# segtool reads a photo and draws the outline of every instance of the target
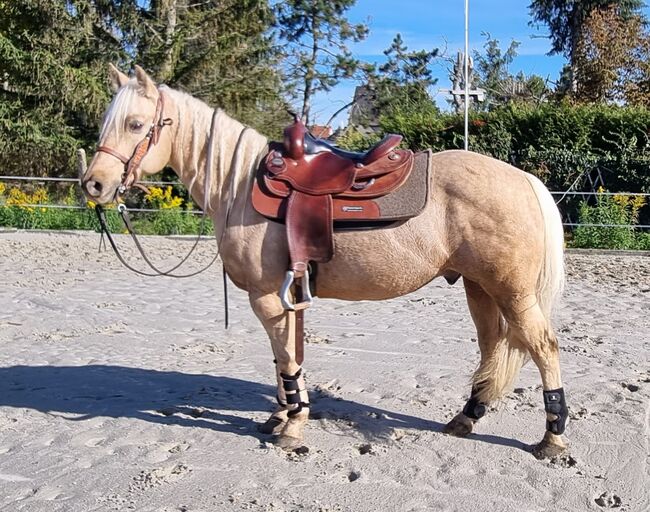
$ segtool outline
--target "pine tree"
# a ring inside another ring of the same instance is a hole
[[[369,84],[375,91],[376,99],[379,109],[383,110],[414,109],[430,108],[434,105],[429,92],[429,88],[437,83],[437,79],[432,76],[431,64],[439,55],[439,49],[409,51],[399,32],[394,38],[390,47],[383,52],[387,59],[385,63],[379,66],[367,66],[365,70]]]
[[[0,2],[0,145],[3,174],[60,175],[72,172],[74,151],[79,143],[96,136],[98,120],[109,99],[106,78],[105,64],[109,60],[119,61],[123,55],[116,41],[106,10],[100,10],[94,2],[83,0],[72,1],[50,0],[24,0],[20,2]],[[136,5],[124,0],[111,14],[115,18],[124,16]]]
[[[43,0],[0,1],[0,146],[2,173],[58,176],[75,174],[74,154],[78,147],[92,148],[96,142],[102,113],[111,99],[106,72],[108,63],[114,63],[126,71],[135,63],[144,64],[159,82],[184,89],[215,106],[223,107],[233,115],[270,135],[276,135],[286,121],[285,104],[280,95],[280,80],[271,26],[273,19],[267,0],[226,0],[199,2],[188,0]]]
[[[366,37],[369,28],[364,24],[351,24],[345,17],[346,12],[357,0],[289,0],[277,3],[277,22],[280,38],[286,42],[285,60],[286,66],[285,72],[287,82],[293,90],[295,96],[299,98],[301,115],[305,124],[310,122],[313,95],[320,91],[329,91],[344,78],[351,78],[359,68],[360,62],[353,57],[346,45],[349,41],[358,42]]]
[[[147,14],[149,21],[142,26],[138,44],[138,58],[157,80],[188,91],[212,105],[224,108],[233,116],[268,133],[279,131],[279,125],[286,122],[285,105],[280,96],[280,76],[278,70],[278,52],[270,29],[273,22],[273,14],[267,0],[229,0],[202,2],[187,0],[153,0]]]
[[[517,49],[520,43],[513,40],[504,52],[499,45],[499,41],[486,34],[487,40],[484,47],[484,52],[474,52],[474,58],[475,70],[478,76],[477,86],[486,91],[485,101],[480,106],[487,110],[513,101],[538,103],[547,97],[550,92],[543,78],[536,75],[526,76],[522,71],[513,76],[509,69],[517,55]]]

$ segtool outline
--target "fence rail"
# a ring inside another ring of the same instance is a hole
[[[618,195],[650,197],[650,193],[626,192],[579,192],[569,190],[565,191],[550,191],[551,195],[560,197],[557,203],[561,203],[566,197],[575,196],[581,197],[600,196],[614,196]],[[8,176],[0,175],[0,181],[50,182],[80,183],[78,178],[44,177]],[[568,227],[601,227],[612,228],[621,227],[643,229],[650,229],[650,224],[637,224],[633,225],[625,224],[600,224],[568,222],[563,222],[563,226]],[[43,208],[58,209],[85,210],[88,206],[74,205],[46,204],[23,204],[19,206],[30,208]],[[184,186],[181,182],[154,181],[139,181],[138,183],[145,185]],[[153,213],[165,210],[163,209],[137,208],[129,208],[130,212]],[[202,214],[202,210],[183,210],[183,213],[192,214]]]
[[[15,176],[8,176],[0,175],[0,181],[11,181],[46,182],[58,182],[79,183],[80,179],[76,178],[46,177],[37,177]],[[146,185],[162,185],[183,186],[183,184],[179,182],[155,181],[139,181],[135,183]]]

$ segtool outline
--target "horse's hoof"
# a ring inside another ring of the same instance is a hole
[[[559,455],[564,452],[567,448],[561,437],[553,434],[547,431],[542,441],[533,448],[532,453],[539,460],[548,459]]]
[[[474,422],[462,413],[458,413],[444,428],[443,433],[451,435],[458,437],[465,437],[471,433],[473,428]]]
[[[302,439],[301,439],[286,435],[280,435],[276,441],[276,445],[286,451],[293,451],[302,447],[303,446]]]
[[[258,432],[265,434],[279,434],[287,421],[275,416],[271,416],[266,422],[258,426]]]

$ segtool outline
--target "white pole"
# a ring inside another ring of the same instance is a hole
[[[469,79],[469,0],[465,0],[465,53],[464,72],[465,80],[464,103],[464,148],[467,152],[469,145],[469,133],[468,129],[469,119],[469,86],[470,88]]]

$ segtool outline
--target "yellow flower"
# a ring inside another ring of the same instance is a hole
[[[31,200],[35,203],[39,204],[43,204],[47,202],[48,200],[48,193],[46,189],[41,187],[37,188],[31,196]]]
[[[90,200],[89,199],[86,203],[87,207],[91,209],[95,209],[96,205],[96,203]]]
[[[183,199],[173,195],[173,190],[172,186],[167,186],[164,191],[159,187],[151,187],[148,194],[145,195],[145,199],[148,204],[155,208],[164,209],[175,209],[180,208],[183,203]]]
[[[2,183],[0,183],[0,195],[3,195],[6,189],[6,186]]]
[[[646,198],[643,196],[635,196],[635,197],[632,204],[633,211],[637,211],[641,208],[646,204]]]

